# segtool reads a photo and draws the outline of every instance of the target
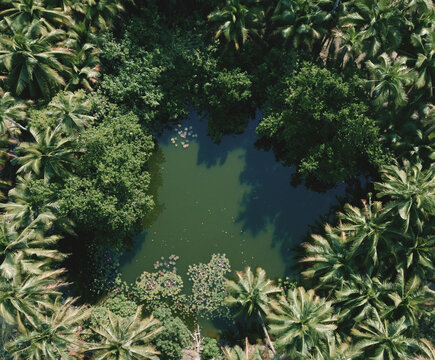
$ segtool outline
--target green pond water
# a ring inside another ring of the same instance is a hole
[[[156,211],[144,226],[144,231],[135,238],[133,247],[122,260],[121,272],[126,281],[133,282],[144,271],[153,271],[153,264],[162,257],[168,258],[172,254],[178,255],[177,270],[184,278],[189,264],[209,261],[213,253],[225,253],[229,259],[233,270],[241,270],[247,266],[262,266],[270,278],[284,276],[294,262],[292,248],[300,242],[309,225],[313,223],[333,205],[337,203],[336,196],[344,194],[344,185],[324,193],[318,193],[309,190],[304,186],[293,187],[288,183],[293,169],[281,165],[275,161],[273,153],[255,149],[255,130],[258,120],[252,120],[244,134],[224,137],[219,145],[214,144],[206,134],[206,121],[201,121],[194,112],[188,119],[172,130],[168,130],[159,140],[159,149],[151,160],[152,190],[156,199]],[[189,147],[184,147],[180,141],[188,139]],[[186,138],[180,137],[180,131]]]

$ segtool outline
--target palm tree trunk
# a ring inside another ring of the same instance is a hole
[[[260,311],[258,311],[258,313],[261,323],[264,333],[266,337],[267,342],[271,349],[273,354],[276,354],[276,351],[272,342],[270,339],[268,332],[266,327],[262,316]]]

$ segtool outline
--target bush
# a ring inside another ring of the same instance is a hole
[[[207,338],[204,338],[202,346],[203,346],[203,349],[201,354],[201,358],[206,360],[209,359],[218,359],[222,358],[222,353],[220,349],[216,340],[216,339],[205,337]]]
[[[71,216],[80,231],[92,233],[98,232],[103,240],[105,236],[109,239],[114,237],[122,240],[133,231],[140,229],[140,220],[153,209],[154,203],[151,195],[147,193],[150,181],[150,175],[147,171],[147,162],[152,152],[154,145],[151,136],[146,134],[146,130],[138,124],[139,120],[133,113],[123,115],[114,113],[105,117],[103,122],[94,128],[87,129],[80,137],[79,145],[83,151],[77,171],[77,176],[73,176],[66,180],[66,184],[60,195],[63,202],[64,211]]]
[[[278,160],[282,161],[285,166],[296,165],[299,176],[311,179],[322,184],[333,184],[338,181],[346,181],[362,173],[361,169],[380,166],[387,159],[379,141],[379,129],[372,117],[368,99],[360,85],[361,81],[357,76],[345,79],[340,75],[311,63],[305,62],[297,73],[285,78],[280,86],[276,86],[276,91],[270,94],[271,100],[265,112],[265,119],[258,125],[259,144],[267,150],[272,148]]]
[[[248,74],[236,68],[232,70],[223,70],[217,73],[217,75],[204,85],[204,91],[207,98],[208,105],[207,109],[210,116],[208,128],[209,135],[216,141],[220,141],[221,136],[225,134],[236,133],[241,133],[246,128],[249,118],[250,108],[252,107],[251,100],[252,96],[251,91],[251,80]]]
[[[164,330],[158,334],[153,342],[161,353],[161,358],[164,360],[180,359],[182,356],[182,350],[190,345],[191,341],[190,332],[186,326],[181,320],[180,318],[173,316],[169,308],[165,306],[160,306],[153,311],[153,315],[160,321],[159,325],[164,327]]]

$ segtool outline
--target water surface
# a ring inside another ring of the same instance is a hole
[[[256,149],[254,143],[256,139],[255,128],[258,120],[252,120],[244,134],[224,137],[219,145],[214,144],[206,134],[206,122],[201,120],[197,114],[192,113],[187,120],[174,130],[167,131],[159,140],[159,149],[152,159],[153,192],[157,198],[156,214],[144,225],[145,231],[136,237],[134,248],[125,256],[121,270],[125,280],[132,282],[144,271],[152,271],[155,261],[173,254],[181,257],[177,265],[178,273],[184,278],[189,264],[208,261],[213,253],[225,253],[229,259],[233,270],[240,270],[248,265],[252,267],[261,266],[266,270],[269,277],[283,276],[294,261],[294,246],[298,244],[310,225],[321,215],[326,213],[331,206],[337,203],[336,196],[344,194],[344,184],[324,193],[317,193],[302,186],[292,187],[289,182],[293,169],[282,166],[275,161],[273,153]],[[179,133],[185,129],[189,147],[183,147]]]

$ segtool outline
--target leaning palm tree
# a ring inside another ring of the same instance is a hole
[[[377,58],[377,62],[375,63],[370,60],[366,62],[366,66],[372,74],[372,79],[367,81],[371,86],[371,93],[375,98],[376,103],[379,105],[396,103],[398,105],[402,105],[406,104],[407,100],[406,86],[411,85],[414,79],[414,76],[411,70],[406,65],[407,59],[403,57],[392,59],[387,53],[383,53]]]
[[[91,310],[84,307],[77,307],[73,305],[77,299],[69,298],[63,301],[61,297],[57,297],[46,311],[38,320],[33,328],[29,329],[28,328],[22,329],[23,333],[14,340],[7,344],[7,350],[12,356],[14,360],[24,359],[33,360],[38,360],[42,359],[51,360],[56,360],[60,359],[64,360],[77,359],[77,355],[83,352],[86,345],[84,341],[80,339],[81,323],[89,317]]]
[[[236,50],[240,49],[250,37],[260,38],[261,19],[258,9],[249,7],[239,0],[227,0],[224,7],[213,12],[208,17],[209,20],[220,24],[216,36],[218,39],[222,34],[228,42],[233,42]]]
[[[21,330],[26,322],[35,327],[39,318],[42,316],[43,309],[50,308],[54,297],[61,295],[59,287],[65,285],[56,280],[56,277],[63,273],[63,269],[46,271],[39,275],[25,275],[19,274],[11,279],[7,279],[2,276],[0,278],[0,315],[9,325],[17,325]]]
[[[277,348],[283,349],[291,356],[299,354],[305,357],[317,347],[320,349],[324,349],[328,340],[333,336],[333,331],[337,328],[336,324],[337,316],[333,314],[333,310],[332,302],[316,296],[314,290],[306,290],[302,287],[288,291],[287,297],[281,296],[277,302],[272,302],[271,306],[273,311],[269,316],[271,334],[275,335]]]
[[[390,322],[381,318],[377,311],[373,310],[370,316],[364,322],[359,324],[357,328],[352,329],[352,333],[359,341],[358,345],[364,352],[364,358],[369,359],[380,359],[387,360],[408,359],[418,350],[419,345],[417,340],[407,336],[408,324],[404,317],[397,321]]]
[[[67,49],[55,47],[58,41],[62,39],[64,35],[64,31],[57,29],[48,32],[40,21],[34,21],[27,26],[21,29],[13,29],[11,37],[4,35],[0,36],[0,62],[2,62],[9,73],[7,77],[7,81],[12,93],[19,96],[29,96],[34,99],[41,95],[47,98],[62,85],[65,84],[64,78],[59,74],[67,70],[60,60],[70,57],[73,54]]]
[[[49,182],[52,178],[56,177],[60,178],[68,176],[76,163],[75,152],[72,146],[73,138],[63,138],[60,131],[47,128],[43,131],[39,131],[32,127],[30,131],[36,142],[22,142],[17,150],[20,155],[16,160],[20,167],[16,173],[27,172],[31,172],[43,178],[45,182]]]
[[[67,93],[59,93],[49,104],[49,110],[47,114],[55,118],[58,124],[56,129],[62,129],[67,134],[71,134],[77,131],[83,130],[87,124],[95,118],[89,115],[90,111],[90,106],[89,101],[85,99],[84,93],[77,92],[79,93],[65,92]]]
[[[91,345],[88,350],[94,354],[93,359],[98,360],[158,360],[158,356],[159,352],[150,344],[151,340],[164,328],[157,326],[159,322],[152,317],[141,319],[142,307],[138,307],[136,314],[124,323],[124,319],[116,316],[109,311],[109,324],[106,326],[102,324],[97,328],[91,327],[94,332],[102,337],[102,343]]]
[[[230,280],[226,280],[226,286],[229,296],[225,298],[225,303],[230,306],[234,306],[238,311],[235,315],[256,316],[260,321],[268,343],[274,353],[276,352],[269,336],[263,317],[268,314],[269,310],[270,297],[282,291],[281,289],[275,286],[271,280],[266,278],[266,272],[261,268],[257,268],[255,276],[250,267],[247,267],[245,272],[235,272],[238,278],[237,282]]]
[[[304,256],[301,260],[305,268],[302,274],[306,278],[314,280],[318,287],[330,289],[340,288],[343,284],[355,271],[355,260],[350,250],[351,242],[347,236],[336,228],[326,225],[325,228],[325,235],[312,235],[312,242],[303,243],[305,249]]]
[[[419,163],[412,165],[406,160],[403,167],[399,167],[397,163],[393,165],[384,166],[381,170],[382,183],[375,183],[375,188],[378,192],[377,197],[383,197],[385,196],[392,200],[385,206],[391,211],[397,212],[399,216],[403,221],[404,232],[407,231],[410,225],[415,226],[421,231],[425,219],[435,214],[435,170],[431,169],[423,170],[423,166]]]
[[[24,130],[28,130],[18,122],[26,119],[26,111],[27,106],[23,103],[18,101],[8,92],[2,93],[0,89],[0,134],[3,134],[15,127]]]
[[[5,1],[6,9],[0,11],[0,18],[3,18],[5,23],[14,28],[22,28],[29,24],[34,20],[41,21],[48,27],[54,28],[55,27],[59,27],[63,25],[69,25],[72,23],[72,19],[58,8],[48,8],[45,0],[12,0],[12,1]]]

